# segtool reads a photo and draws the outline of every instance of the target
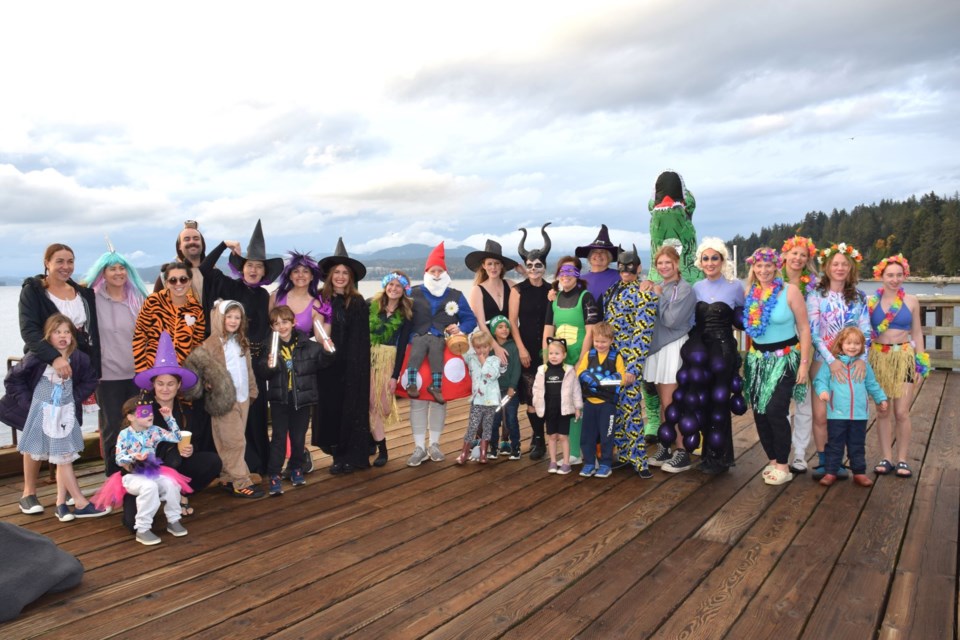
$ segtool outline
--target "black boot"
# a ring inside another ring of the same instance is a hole
[[[378,453],[378,455],[373,464],[376,467],[382,467],[388,462],[388,453],[386,444],[386,440],[385,438],[375,442]]]
[[[532,439],[529,455],[532,460],[539,460],[543,458],[546,452],[546,446],[543,438],[539,436],[534,436]]]

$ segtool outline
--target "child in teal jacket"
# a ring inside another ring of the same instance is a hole
[[[843,366],[838,379],[831,374],[831,368],[825,364],[821,366],[813,382],[815,392],[827,403],[828,441],[824,453],[826,474],[819,483],[824,486],[830,486],[835,482],[843,457],[844,447],[846,447],[854,482],[866,488],[874,483],[866,476],[865,449],[865,434],[868,415],[868,401],[871,396],[881,409],[887,408],[887,398],[875,377],[870,365],[858,357],[864,353],[865,347],[864,335],[858,327],[846,327],[839,333],[830,350]],[[858,361],[866,366],[865,376],[859,382],[855,380],[855,365]]]

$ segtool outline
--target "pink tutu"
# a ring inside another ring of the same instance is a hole
[[[90,500],[98,509],[112,508],[122,504],[126,491],[122,485],[122,472],[114,472]],[[159,466],[159,472],[175,481],[180,487],[182,493],[186,494],[194,492],[189,485],[190,479],[172,468],[165,466]]]

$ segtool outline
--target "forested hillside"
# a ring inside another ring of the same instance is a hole
[[[834,209],[829,215],[821,211],[807,213],[801,222],[765,227],[748,237],[737,235],[729,242],[737,246],[741,260],[763,245],[779,249],[786,238],[798,234],[812,238],[818,247],[835,242],[847,242],[860,250],[864,257],[861,267],[861,277],[870,277],[871,266],[889,254],[902,252],[911,263],[911,275],[918,276],[942,275],[953,276],[960,275],[960,197],[957,193],[945,198],[932,192],[919,198],[912,197],[904,201],[881,200],[878,204],[860,205],[850,211]]]

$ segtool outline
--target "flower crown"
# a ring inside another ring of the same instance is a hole
[[[903,269],[905,278],[910,276],[910,268],[909,263],[902,253],[898,253],[898,254],[885,258],[873,267],[873,276],[877,279],[881,278],[884,271],[891,264],[900,264]]]
[[[791,238],[786,239],[783,244],[781,249],[781,253],[786,253],[795,247],[799,247],[805,249],[809,257],[817,256],[817,249],[813,241],[808,238],[798,235],[796,235]]]
[[[852,246],[842,242],[838,244],[836,242],[820,252],[818,259],[818,263],[822,266],[827,264],[832,257],[838,253],[842,253],[859,264],[862,260],[862,254]]]
[[[746,259],[747,264],[752,265],[758,262],[768,262],[776,264],[777,268],[781,268],[783,263],[782,259],[779,253],[770,248],[759,248],[751,256]]]

